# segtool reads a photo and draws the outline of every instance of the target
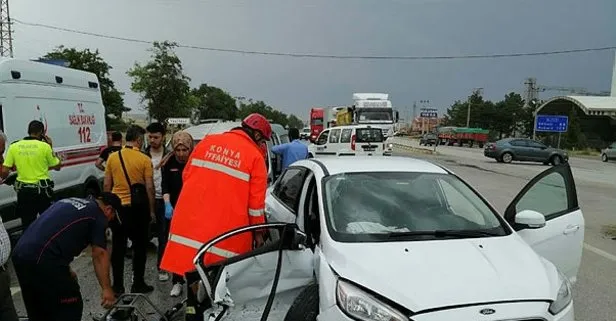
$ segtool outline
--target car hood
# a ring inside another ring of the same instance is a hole
[[[516,234],[500,237],[446,240],[398,242],[360,243],[334,243],[323,249],[331,268],[341,277],[361,285],[415,312],[427,309],[464,304],[514,300],[550,299],[553,295],[552,277],[553,270],[547,269],[542,259],[527,245]]]

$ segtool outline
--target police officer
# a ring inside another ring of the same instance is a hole
[[[53,190],[53,183],[49,174],[49,170],[60,170],[61,166],[61,161],[53,152],[50,138],[43,133],[45,129],[43,123],[37,120],[34,120],[29,123],[28,130],[28,136],[21,140],[15,142],[10,145],[5,158],[0,176],[4,179],[8,176],[11,169],[15,167],[17,173],[17,177],[14,186],[17,193],[17,206],[16,213],[21,216],[22,226],[24,230],[37,218],[37,215],[42,213],[51,205]]]

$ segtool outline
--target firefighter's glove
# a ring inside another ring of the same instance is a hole
[[[168,201],[166,201],[165,204],[165,218],[170,219],[172,218],[173,210],[173,208],[170,202]]]

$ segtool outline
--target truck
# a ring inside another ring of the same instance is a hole
[[[460,127],[446,126],[448,127],[440,127],[437,129],[438,139],[439,145],[446,145],[452,146],[455,144],[462,147],[466,143],[469,147],[473,147],[476,143],[481,149],[488,140],[489,130],[484,129],[480,128]]]
[[[310,111],[310,116],[309,123],[310,131],[309,140],[314,143],[319,135],[324,129],[325,113],[325,108],[313,107]]]
[[[381,128],[385,137],[393,136],[394,128],[393,128],[399,117],[398,112],[393,110],[393,106],[389,98],[389,94],[381,93],[353,93],[353,99],[354,103],[352,108],[354,117],[354,123],[361,124],[369,124],[375,127]]]

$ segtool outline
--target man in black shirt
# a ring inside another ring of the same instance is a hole
[[[107,251],[105,232],[108,222],[117,217],[117,209],[122,207],[120,199],[112,193],[102,193],[97,199],[68,198],[57,201],[32,223],[19,240],[14,250],[13,261],[24,302],[30,321],[80,321],[83,313],[83,303],[77,276],[68,264],[88,246],[92,247],[92,259],[96,276],[102,288],[101,305],[108,308],[114,303],[115,298],[110,279],[110,257]]]
[[[121,150],[122,146],[122,137],[123,139],[121,132],[116,131],[111,134],[112,141],[111,145],[103,150],[96,161],[95,166],[102,171],[106,170],[102,163],[106,162],[110,154],[117,151]]]

